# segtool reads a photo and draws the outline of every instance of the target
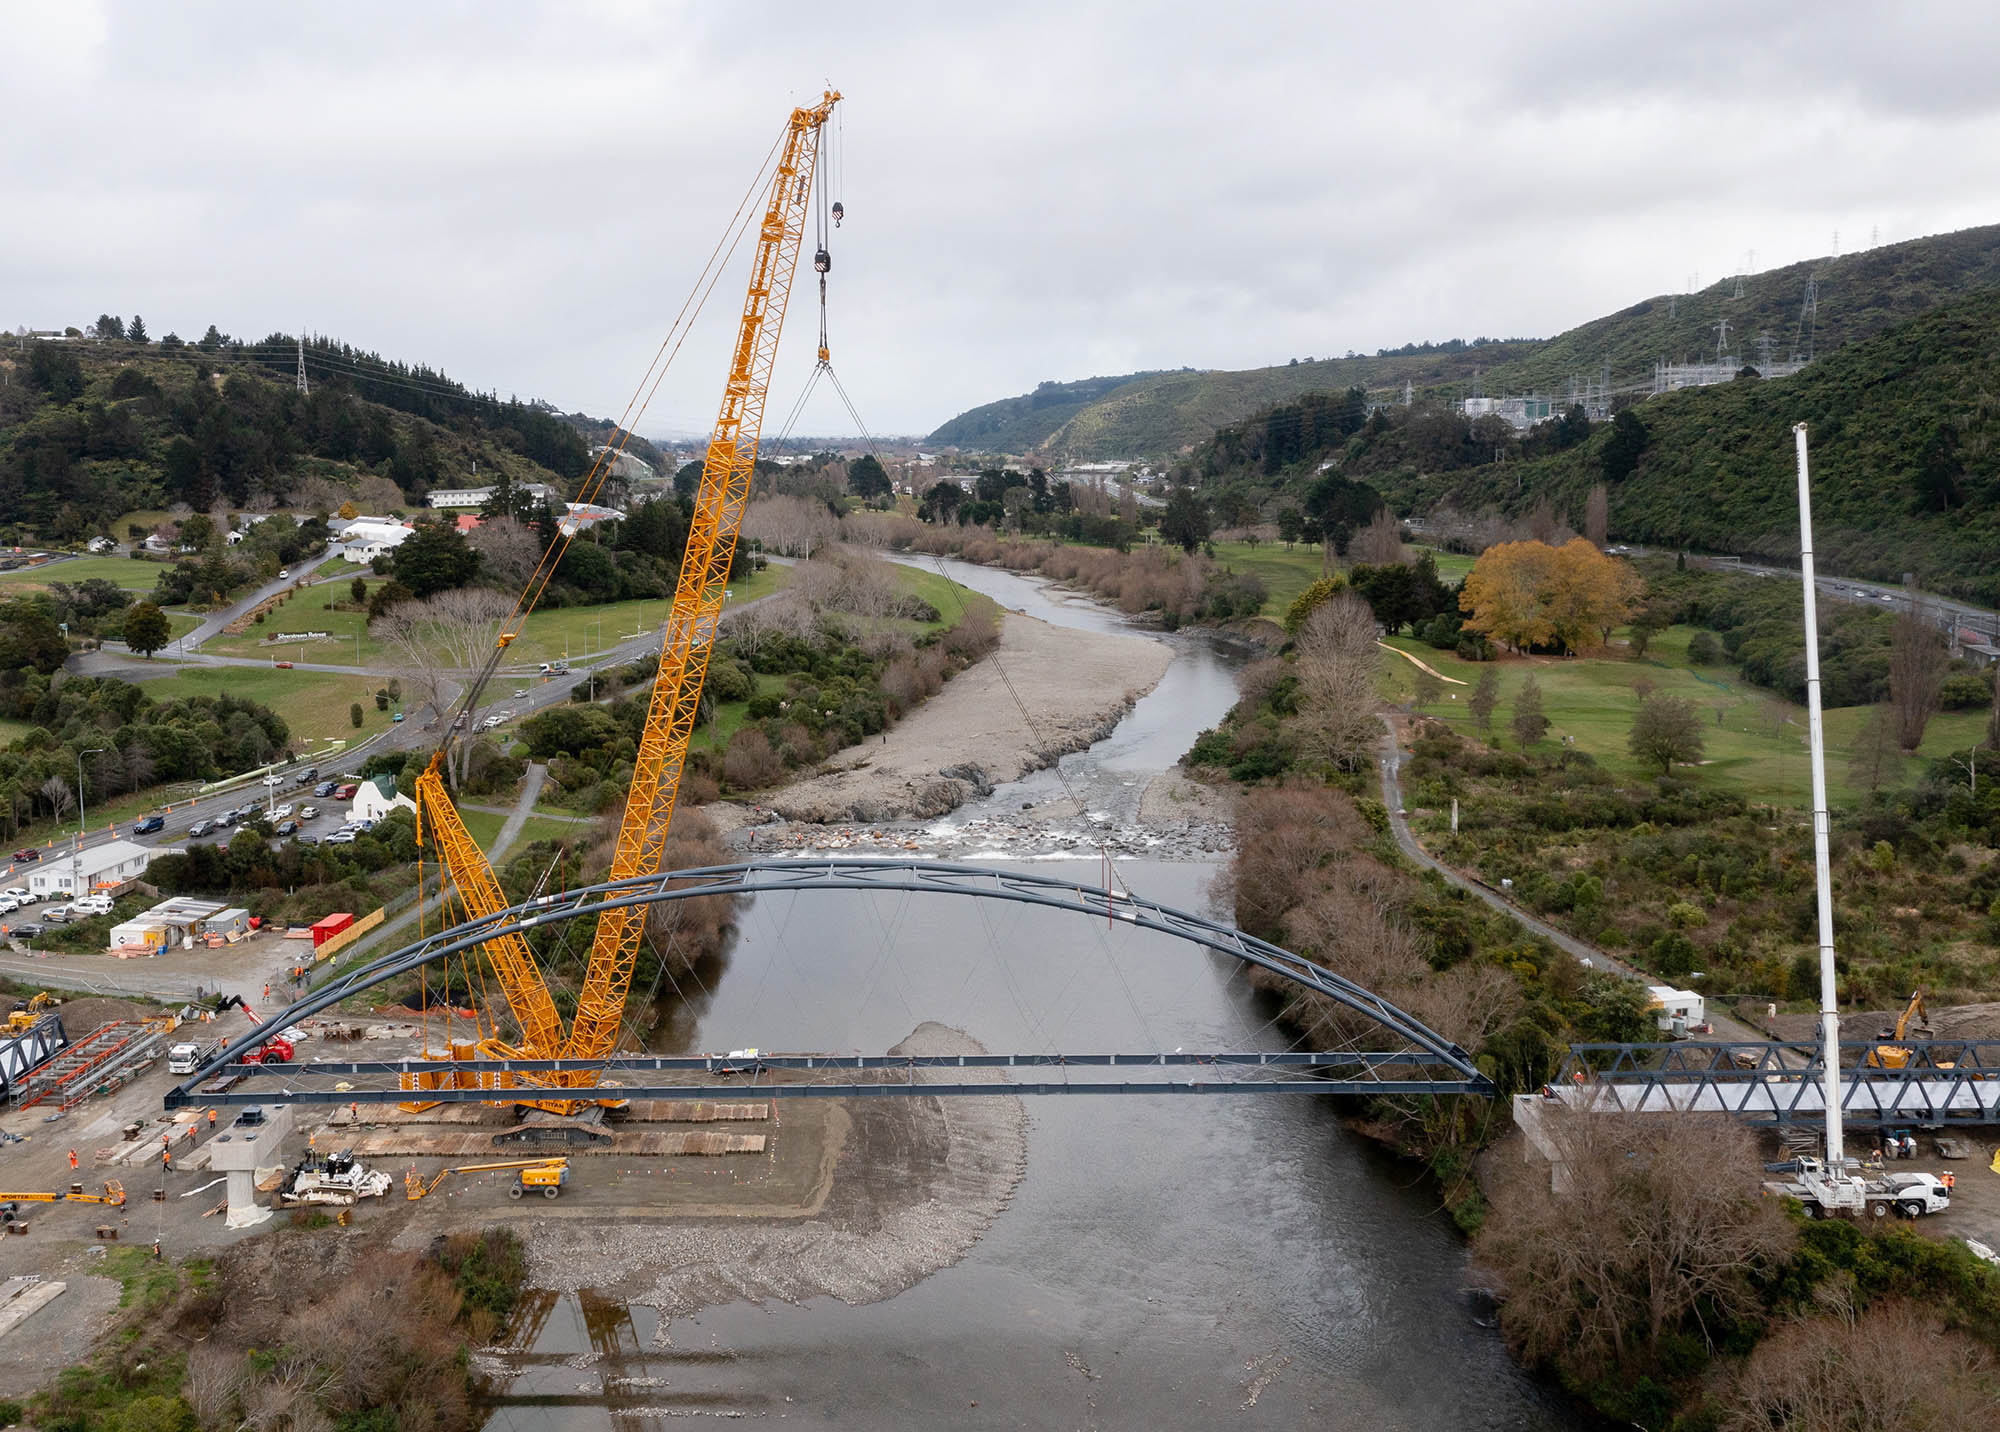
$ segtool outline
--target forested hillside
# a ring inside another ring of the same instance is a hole
[[[533,405],[470,392],[432,369],[397,364],[343,345],[317,341],[306,344],[310,394],[296,392],[297,343],[278,334],[259,344],[237,343],[215,332],[192,346],[173,338],[137,343],[106,321],[107,337],[38,342],[0,352],[0,524],[11,541],[71,541],[111,529],[118,516],[134,510],[291,505],[330,510],[351,499],[364,508],[420,504],[428,489],[500,476],[570,488],[588,466],[588,443],[571,421]]]
[[[1045,383],[1034,393],[972,410],[937,429],[929,441],[983,451],[1054,454],[1074,458],[1168,458],[1201,443],[1214,430],[1311,392],[1338,392],[1357,385],[1380,399],[1407,382],[1436,399],[1464,397],[1476,375],[1487,394],[1537,392],[1563,397],[1570,379],[1600,381],[1608,364],[1614,388],[1643,383],[1657,360],[1715,355],[1721,322],[1728,322],[1729,349],[1754,363],[1766,334],[1774,357],[1784,359],[1796,348],[1826,355],[1901,323],[1955,297],[2000,284],[2000,226],[1988,226],[1883,246],[1842,257],[1817,259],[1742,277],[1725,278],[1693,294],[1655,296],[1547,339],[1418,344],[1374,354],[1240,371],[1179,371],[1070,384]],[[1808,279],[1817,280],[1816,315],[1809,325],[1802,321]]]

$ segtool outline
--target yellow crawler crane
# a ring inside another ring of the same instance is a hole
[[[769,385],[806,224],[824,127],[841,95],[829,89],[814,106],[794,108],[778,147],[722,403],[710,441],[609,877],[623,879],[658,872],[720,618],[755,461]],[[600,914],[569,1038],[525,941],[514,935],[487,941],[483,948],[521,1034],[518,1047],[493,1035],[453,1050],[453,1056],[601,1059],[615,1049],[645,918],[644,908],[627,907]],[[438,757],[416,782],[420,826],[427,829],[469,919],[489,915],[508,904],[498,882],[449,798]],[[584,1089],[598,1084],[595,1069],[543,1075],[457,1077],[446,1070],[404,1079],[408,1089],[453,1085],[497,1088]],[[552,545],[503,629],[481,684],[516,634],[560,558],[561,543]],[[587,1101],[527,1095],[525,1091],[507,1101],[569,1114]],[[829,263],[822,247],[814,264],[823,275]]]

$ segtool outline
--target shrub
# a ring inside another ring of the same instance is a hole
[[[1690,661],[1697,665],[1707,666],[1720,663],[1723,658],[1722,644],[1715,634],[1706,630],[1696,632],[1689,642],[1688,651]]]
[[[732,737],[725,751],[723,765],[724,778],[733,789],[752,790],[771,785],[784,775],[785,765],[761,730],[746,726]]]

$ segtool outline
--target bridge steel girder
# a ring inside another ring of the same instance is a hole
[[[1576,1044],[1552,1088],[1571,1107],[1597,1112],[1666,1113],[1717,1112],[1753,1122],[1782,1125],[1825,1118],[1823,1063],[1814,1044],[1703,1041],[1662,1044]],[[1840,1042],[1841,1107],[1846,1121],[1861,1126],[1896,1124],[1985,1125],[2000,1123],[2000,1041],[1885,1040],[1879,1039]],[[1910,1063],[1902,1068],[1874,1067],[1864,1061],[1885,1041],[1910,1050]]]
[[[1377,1078],[1297,1081],[1316,1092],[1467,1094],[1491,1096],[1494,1086],[1465,1050],[1367,989],[1303,957],[1216,921],[1151,900],[1035,873],[923,860],[861,859],[740,862],[609,881],[530,900],[431,934],[350,971],[226,1045],[207,1065],[167,1092],[168,1109],[217,1100],[197,1094],[200,1085],[271,1035],[367,989],[496,938],[611,910],[707,896],[829,891],[940,894],[1009,901],[1118,921],[1195,944],[1267,970],[1364,1015],[1400,1041],[1405,1048],[1387,1054],[1345,1056],[1372,1077],[1378,1064],[1436,1069],[1444,1078],[1400,1081]],[[219,1096],[227,1103],[361,1102],[362,1090],[323,1100],[300,1093]],[[424,1089],[417,1097],[445,1102],[494,1098],[495,1090]],[[527,1060],[539,1070],[605,1069],[611,1061]],[[702,1091],[674,1085],[668,1093],[648,1094],[624,1087],[620,1097],[691,1097]],[[952,1093],[949,1085],[882,1086],[880,1092]],[[233,1072],[297,1076],[299,1067],[250,1065]],[[1040,1091],[1004,1084],[968,1086],[966,1091],[987,1094]],[[1243,1089],[1281,1089],[1279,1081],[1242,1081]],[[765,1086],[764,1094],[788,1088],[857,1089],[864,1086]],[[446,1065],[424,1060],[414,1066],[431,1073]],[[1060,1085],[1061,1092],[1095,1092],[1090,1086]]]

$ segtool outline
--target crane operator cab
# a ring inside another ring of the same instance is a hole
[[[830,271],[831,263],[830,253],[823,247],[816,249],[814,260],[814,267],[817,272],[824,274]]]

